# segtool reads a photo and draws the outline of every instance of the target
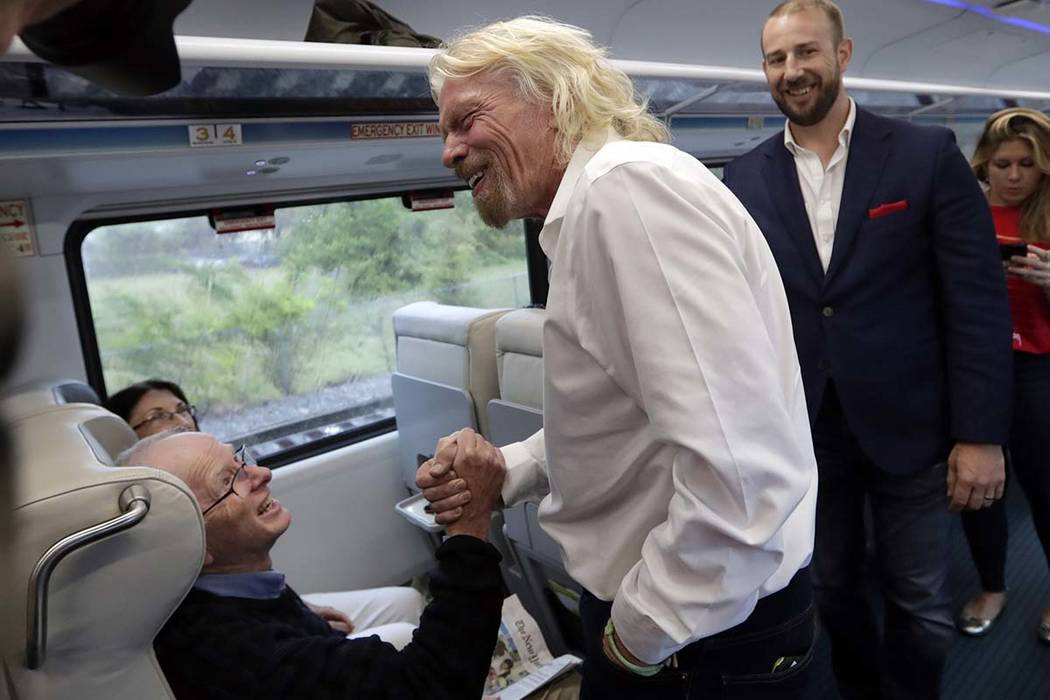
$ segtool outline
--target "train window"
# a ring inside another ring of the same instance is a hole
[[[406,209],[398,197],[277,208],[274,229],[216,235],[206,215],[98,225],[85,236],[80,250],[103,380],[109,392],[151,376],[179,382],[198,409],[201,428],[228,441],[246,442],[260,458],[334,436],[356,434],[393,416],[390,380],[395,361],[391,315],[398,307],[424,298],[451,304],[487,307],[524,306],[530,303],[523,230],[519,221],[500,231],[483,225],[467,192],[457,192],[453,209],[416,212]]]

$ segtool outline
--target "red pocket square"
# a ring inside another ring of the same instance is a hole
[[[899,201],[883,204],[873,208],[869,209],[868,214],[869,219],[875,219],[900,211],[906,210],[909,206],[907,200],[899,200]]]

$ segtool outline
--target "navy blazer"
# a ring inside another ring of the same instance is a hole
[[[811,421],[817,416],[829,378],[833,380],[847,421],[865,454],[883,471],[910,475],[944,460],[953,442],[1007,443],[1011,392],[1011,321],[1005,285],[989,207],[950,130],[880,117],[858,107],[852,135],[832,254],[827,272],[823,271],[806,212],[794,160],[779,133],[725,167],[724,180],[757,222],[771,248],[785,284]]]

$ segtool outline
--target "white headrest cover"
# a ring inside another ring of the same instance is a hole
[[[62,379],[45,382],[37,382],[13,389],[0,405],[4,414],[11,419],[34,412],[43,407],[67,403],[86,403],[99,404],[99,399],[93,388],[79,380]]]
[[[496,336],[497,358],[500,397],[507,401],[542,410],[544,377],[542,354],[542,340],[545,311],[541,309],[522,309],[507,313],[496,322]]]
[[[28,389],[6,396],[0,404],[0,410],[9,421],[32,414],[59,405],[50,387],[37,387],[39,388]]]
[[[498,395],[498,382],[495,350],[494,329],[496,321],[508,312],[504,309],[494,310],[444,305],[433,302],[418,302],[398,309],[393,316],[394,330],[397,343],[398,372],[466,390],[472,398],[480,432],[485,436],[488,432],[487,402]]]
[[[424,301],[407,305],[394,312],[393,317],[394,332],[396,337],[407,336],[466,346],[471,323],[477,319],[492,313],[490,309],[445,305],[430,301]]]
[[[203,565],[204,543],[203,521],[193,495],[181,481],[161,471],[145,468],[115,468],[105,464],[110,456],[104,442],[116,447],[128,436],[118,426],[122,421],[98,406],[65,403],[13,421],[12,427],[18,453],[15,501],[16,542],[10,575],[15,592],[13,624],[4,625],[3,652],[18,699],[75,697],[79,700],[120,697],[170,697],[170,692],[153,654],[151,641],[191,587]],[[26,590],[32,569],[44,552],[61,538],[119,516],[119,495],[133,483],[147,488],[152,502],[147,516],[135,526],[69,554],[58,564],[50,583],[46,658],[42,668],[33,672],[25,667]]]
[[[542,339],[543,325],[545,318],[545,309],[529,308],[516,310],[506,314],[499,319],[496,324],[496,345],[498,353],[512,352],[542,357]]]

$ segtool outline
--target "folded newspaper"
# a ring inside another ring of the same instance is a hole
[[[503,700],[521,700],[582,663],[582,659],[570,654],[553,658],[535,621],[522,606],[515,594],[504,600],[500,630],[485,687],[485,697]]]

